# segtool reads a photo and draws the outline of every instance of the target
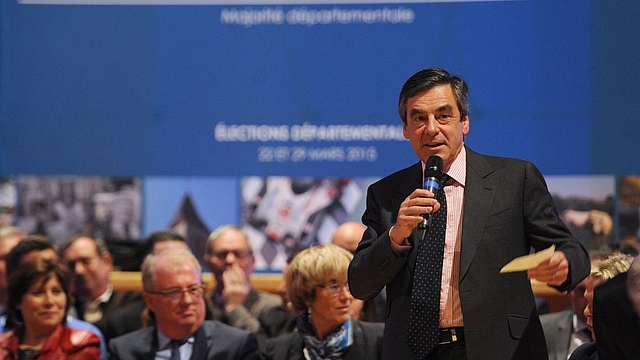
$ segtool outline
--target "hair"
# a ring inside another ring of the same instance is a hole
[[[8,297],[7,306],[8,310],[15,314],[17,319],[22,321],[22,313],[17,309],[24,296],[35,283],[37,281],[41,279],[44,283],[55,276],[58,280],[67,298],[65,313],[69,309],[70,303],[70,289],[68,271],[64,264],[47,259],[37,257],[32,260],[22,264],[9,276],[8,287]]]
[[[628,271],[627,278],[627,290],[628,296],[631,301],[638,316],[640,316],[640,258],[636,258],[632,263]]]
[[[428,68],[420,71],[411,76],[404,84],[401,90],[398,103],[398,109],[399,115],[405,125],[407,124],[407,103],[408,99],[441,85],[450,85],[453,91],[461,117],[461,121],[465,119],[469,114],[468,91],[468,87],[465,81],[461,78],[457,76],[451,75],[445,70],[437,68]]]
[[[187,262],[192,262],[200,275],[202,272],[202,268],[199,262],[189,249],[172,249],[169,251],[162,251],[158,254],[152,254],[147,255],[141,267],[143,287],[144,291],[155,291],[154,287],[156,282],[156,269],[158,264],[161,263],[164,265],[170,264],[181,265]]]
[[[106,244],[102,239],[94,237],[89,234],[77,234],[72,237],[62,248],[62,252],[66,251],[73,243],[82,238],[87,238],[91,240],[95,244],[98,255],[101,255],[106,252],[110,252]]]
[[[57,249],[50,243],[47,237],[40,235],[29,235],[19,242],[8,252],[6,259],[6,272],[8,277],[15,271],[19,269],[22,265],[22,260],[23,256],[32,251],[41,251],[50,249],[57,253]]]
[[[226,232],[234,230],[239,232],[245,240],[247,244],[249,250],[249,254],[253,254],[251,247],[249,243],[249,239],[247,233],[242,229],[236,226],[232,225],[222,225],[214,230],[209,236],[205,244],[205,254],[209,255],[213,255],[212,244]]]
[[[4,238],[11,236],[18,236],[22,238],[27,237],[28,233],[20,228],[13,226],[3,226],[5,227],[0,227],[0,241],[4,240]]]
[[[187,243],[185,237],[176,231],[171,229],[165,229],[163,230],[156,231],[148,235],[142,248],[142,253],[144,257],[153,251],[155,244],[168,241],[179,241]]]
[[[284,274],[289,298],[296,313],[300,313],[308,310],[308,305],[316,297],[316,288],[320,285],[322,285],[329,281],[339,279],[347,276],[347,270],[353,256],[350,252],[336,245],[331,244],[327,245],[319,245],[310,247],[298,253],[287,266]]]
[[[608,281],[618,275],[627,271],[630,267],[635,257],[625,254],[617,253],[611,255],[604,259],[598,261],[592,266],[590,276],[602,280],[602,282]]]

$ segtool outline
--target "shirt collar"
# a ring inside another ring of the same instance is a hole
[[[456,182],[463,186],[465,185],[466,179],[466,148],[463,146],[461,150],[456,157],[450,167],[445,173]],[[424,172],[426,165],[425,163],[421,161],[422,168]]]
[[[113,286],[112,284],[108,284],[106,289],[104,293],[94,300],[90,301],[87,302],[87,308],[92,309],[97,309],[100,304],[108,302],[113,293]]]
[[[164,334],[161,331],[157,330],[158,345],[158,349],[163,350],[170,349],[172,339],[168,337]],[[194,336],[191,336],[184,341],[187,343],[192,344],[196,341],[195,340]]]

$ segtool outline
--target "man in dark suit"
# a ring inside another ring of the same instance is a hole
[[[215,321],[205,321],[205,301],[203,295],[204,287],[201,278],[201,268],[195,256],[187,249],[168,249],[156,254],[148,255],[142,266],[143,286],[144,290],[143,297],[148,309],[154,313],[155,325],[114,338],[109,343],[110,359],[132,360],[161,358],[172,359],[260,360],[260,355],[257,340],[253,334]]]
[[[444,257],[442,268],[439,300],[431,303],[440,325],[439,342],[420,359],[510,360],[547,359],[547,350],[529,279],[535,279],[563,291],[570,290],[589,274],[589,259],[586,251],[571,234],[558,215],[542,175],[534,165],[526,161],[481,155],[465,146],[464,141],[469,131],[468,90],[463,80],[440,69],[427,69],[414,74],[404,85],[400,95],[399,110],[404,132],[420,162],[385,178],[370,186],[367,195],[367,207],[362,219],[367,228],[349,268],[349,285],[354,296],[363,300],[372,299],[386,285],[388,307],[383,347],[383,359],[419,359],[416,347],[411,348],[408,340],[412,290],[419,244],[422,233],[417,227],[423,220],[423,215],[437,212],[441,206],[430,191],[423,188],[424,167],[430,157],[436,155],[443,159],[443,172],[452,178],[443,185],[447,203]],[[516,257],[528,254],[532,246],[537,252],[553,245],[557,246],[551,257],[527,272],[499,273],[502,267]]]
[[[561,311],[539,315],[545,336],[549,356],[549,360],[566,360],[573,351],[581,345],[593,340],[590,332],[587,327],[584,311],[587,305],[587,301],[584,295],[586,287],[586,280],[583,280],[576,288],[571,291],[571,308]]]
[[[113,258],[103,241],[86,234],[80,234],[73,237],[64,247],[62,251],[63,260],[67,265],[71,273],[72,285],[72,291],[76,298],[74,306],[78,318],[96,325],[104,333],[106,320],[109,315],[117,310],[134,302],[142,300],[139,292],[129,291],[125,292],[115,291],[109,277],[113,267]]]

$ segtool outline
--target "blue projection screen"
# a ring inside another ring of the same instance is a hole
[[[591,1],[443,1],[423,2],[283,1],[275,2],[193,1],[184,6],[162,1],[0,1],[0,175],[31,174],[65,174],[127,176],[382,176],[418,161],[404,137],[397,111],[397,97],[404,80],[420,69],[437,65],[463,77],[469,83],[471,108],[469,146],[479,152],[527,159],[537,163],[545,174],[582,174],[625,171],[593,157],[595,147],[608,145],[607,132],[593,134],[594,112],[594,69],[605,65],[594,64],[593,31],[599,15]],[[599,45],[606,49],[607,35],[598,34]],[[615,132],[625,140],[638,132]]]

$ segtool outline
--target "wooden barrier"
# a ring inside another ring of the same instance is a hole
[[[111,282],[114,286],[114,289],[120,291],[142,291],[142,280],[141,273],[139,272],[112,271],[110,275]],[[274,274],[253,274],[251,277],[253,287],[257,290],[277,293],[277,288],[282,279],[282,275],[279,273]],[[207,284],[208,289],[213,289],[215,286],[215,279],[211,273],[203,273],[203,282]]]
[[[536,281],[532,281],[532,288],[535,295],[547,300],[550,306],[551,312],[561,311],[570,307],[570,297],[565,293],[558,292],[557,290]],[[111,282],[113,283],[116,290],[123,291],[142,291],[141,272],[131,272],[113,271],[110,275]],[[254,288],[261,291],[267,291],[273,293],[277,293],[277,288],[282,280],[282,276],[279,272],[272,274],[252,274],[251,279]],[[203,273],[203,280],[207,285],[209,289],[214,289],[215,281],[211,273]]]

